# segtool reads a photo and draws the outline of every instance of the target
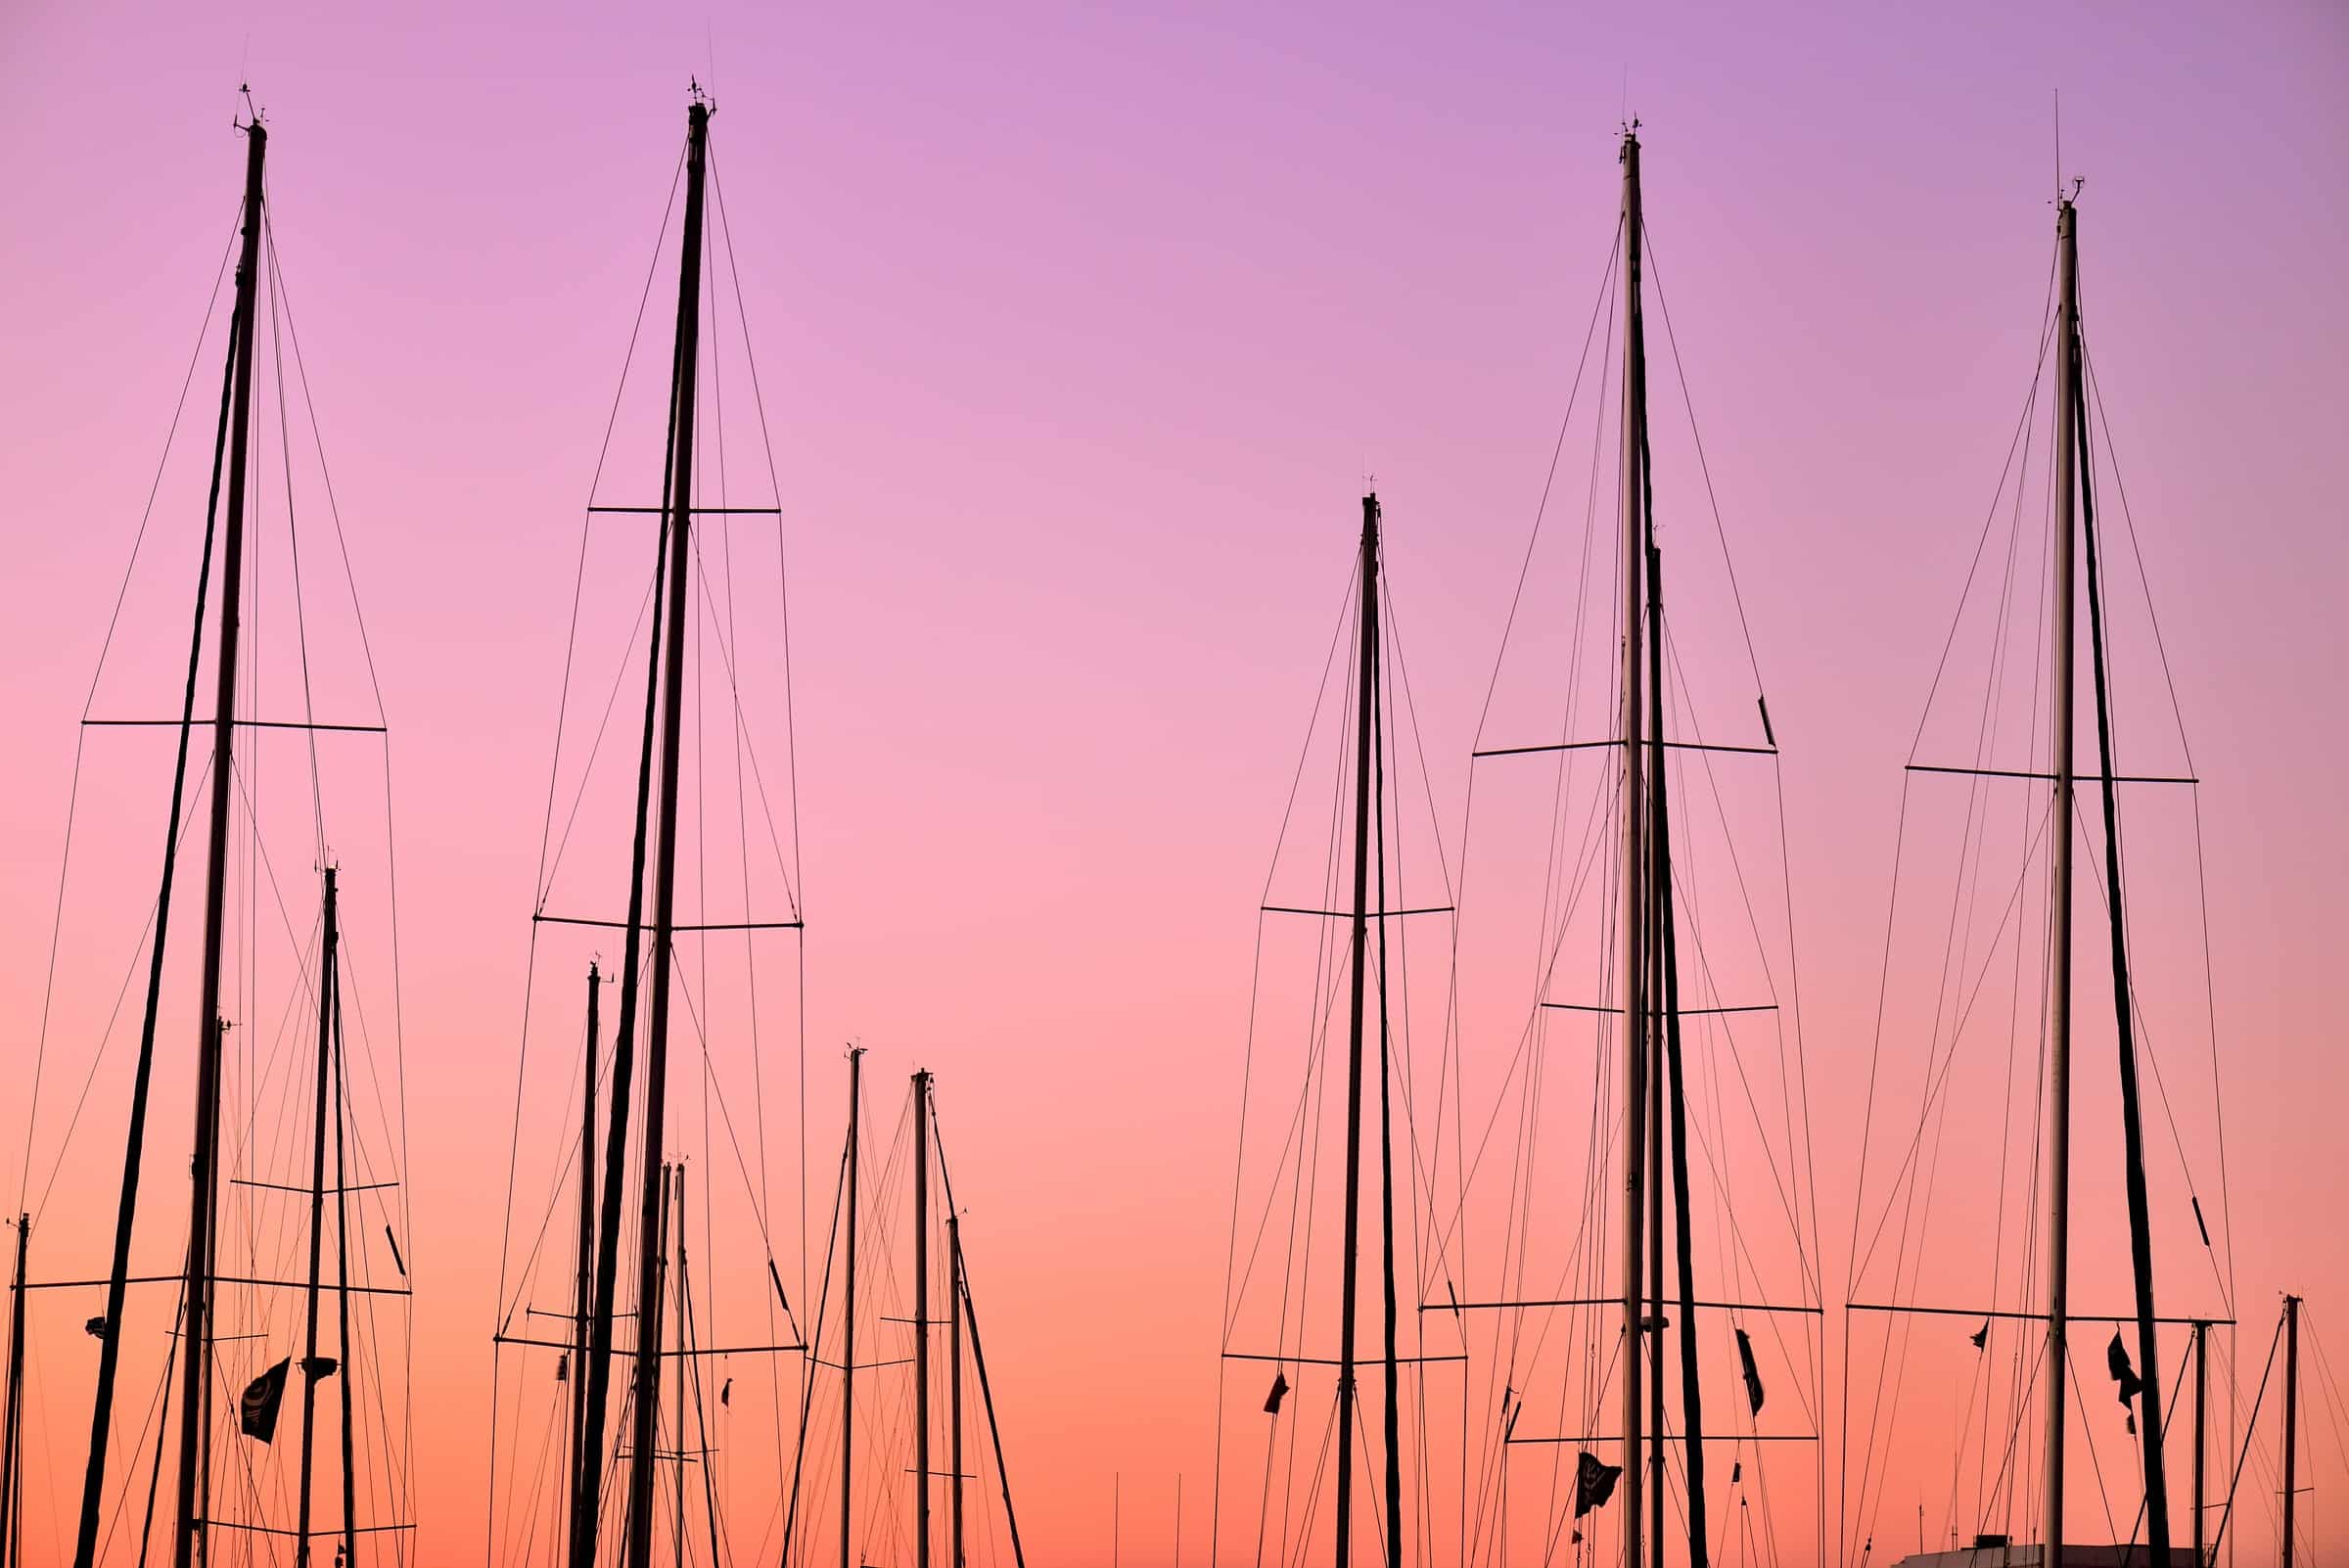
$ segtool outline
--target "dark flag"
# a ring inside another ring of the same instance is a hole
[[[2119,1386],[2118,1395],[2120,1402],[2127,1406],[2142,1390],[2142,1383],[2136,1373],[2121,1333],[2117,1329],[2107,1349],[2108,1371]]]
[[[272,1442],[291,1363],[290,1358],[276,1363],[247,1386],[240,1401],[240,1423],[243,1433],[265,1443]]]
[[[104,1342],[109,1336],[110,1329],[108,1319],[103,1314],[89,1318],[85,1323],[85,1332],[92,1337]]]
[[[2144,1387],[2135,1370],[2121,1333],[2116,1329],[2107,1351],[2108,1370],[2117,1383],[2119,1400],[2126,1409]],[[2127,1418],[2128,1429],[2133,1435],[2136,1430],[2133,1411]]]
[[[728,1376],[721,1387],[720,1400],[721,1407],[730,1407],[730,1394],[732,1378]]]
[[[335,1358],[325,1357],[304,1358],[300,1365],[305,1376],[314,1380],[334,1375],[339,1368],[339,1362]]]
[[[1603,1506],[1610,1499],[1622,1472],[1622,1466],[1606,1464],[1587,1450],[1579,1454],[1577,1475],[1575,1515],[1578,1519],[1593,1509]]]
[[[1969,1337],[1971,1344],[1978,1350],[1984,1349],[1990,1332],[1990,1321],[1986,1318],[1980,1329]]]
[[[1283,1373],[1276,1371],[1275,1379],[1264,1407],[1266,1413],[1277,1415],[1282,1402],[1290,1387]]]
[[[559,1384],[567,1383],[568,1377],[568,1353],[559,1354],[555,1376],[555,1381]]]
[[[1758,1373],[1750,1339],[1746,1331],[1740,1328],[1734,1330],[1743,1378],[1752,1413],[1758,1415],[1765,1403],[1765,1390]]]

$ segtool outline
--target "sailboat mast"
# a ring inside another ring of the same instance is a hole
[[[582,1434],[573,1459],[570,1568],[594,1568],[602,1513],[603,1454],[611,1377],[622,1218],[625,1201],[625,1174],[643,957],[644,874],[652,817],[655,748],[666,646],[668,554],[657,550],[653,620],[648,655],[644,715],[639,748],[619,1006],[595,1251]],[[665,521],[670,492],[676,483],[673,386],[663,493]]]
[[[580,1139],[580,1168],[572,1369],[573,1410],[572,1447],[575,1466],[582,1453],[586,1434],[587,1362],[589,1351],[595,1243],[596,1159],[595,1154],[597,1062],[599,1052],[601,977],[598,963],[591,960],[587,976],[586,1022],[582,1068],[582,1110]]]
[[[2193,1326],[2194,1365],[2194,1431],[2192,1498],[2192,1536],[2194,1568],[2206,1568],[2206,1467],[2209,1321],[2197,1321]]]
[[[200,1458],[208,1447],[206,1421],[210,1364],[209,1307],[219,1093],[221,979],[226,931],[225,899],[230,807],[234,792],[234,747],[252,386],[252,358],[263,210],[263,174],[268,132],[257,120],[247,126],[248,160],[235,321],[236,340],[229,453],[220,547],[221,594],[214,703],[204,942],[198,992],[198,1054],[189,1239],[186,1251],[182,1322],[182,1410],[174,1495],[172,1568],[190,1568],[197,1554]],[[93,1560],[96,1482],[84,1499],[84,1545],[77,1549],[77,1564],[84,1568]],[[104,1453],[97,1452],[90,1463],[102,1483]],[[109,1319],[109,1343],[119,1335],[119,1320]]]
[[[2075,500],[2078,436],[2071,389],[2078,355],[2075,209],[2066,199],[2058,204],[2058,285],[2054,553],[2052,766],[2054,778],[2049,833],[2051,848],[2050,959],[2048,1306],[2047,1361],[2042,1377],[2046,1401],[2044,1501],[2047,1568],[2063,1568],[2068,1303],[2073,885],[2074,782]]]
[[[1661,1092],[1652,1094],[1651,1130],[1657,1142],[1654,1178],[1661,1211],[1663,1126],[1669,1125],[1681,1382],[1684,1454],[1688,1562],[1691,1568],[1706,1568],[1709,1562],[1703,1417],[1694,1297],[1687,1128],[1671,843],[1671,813],[1662,760],[1665,737],[1663,708],[1661,557],[1653,538],[1652,484],[1643,483],[1643,510],[1647,512],[1649,652],[1649,734],[1657,764],[1651,773],[1652,842],[1658,1054],[1663,1062]],[[1661,1500],[1664,1456],[1661,1219],[1650,1252],[1656,1266],[1657,1327],[1655,1388],[1651,1406],[1658,1475],[1656,1503]],[[1662,1527],[1658,1523],[1655,1538],[1661,1552]]]
[[[1345,1189],[1336,1453],[1335,1568],[1350,1568],[1354,1460],[1353,1435],[1357,1372],[1356,1338],[1358,1304],[1369,862],[1371,848],[1371,775],[1374,762],[1373,727],[1377,705],[1378,613],[1378,503],[1374,494],[1363,496],[1359,574],[1360,586],[1355,809],[1350,1016]]]
[[[1648,1274],[1646,1331],[1635,1349],[1646,1362],[1648,1412],[1646,1432],[1650,1552],[1657,1563],[1663,1559],[1667,1527],[1664,1348],[1666,1323],[1664,1256],[1665,1217],[1664,1144],[1661,1018],[1646,1017],[1646,1082],[1647,1228],[1645,1237]],[[1650,760],[1649,881],[1647,955],[1649,965],[1647,991],[1642,999],[1643,1013],[1662,1004],[1661,954],[1657,909],[1660,869],[1655,861],[1662,833],[1652,817],[1654,786],[1663,776],[1661,747]],[[1651,621],[1648,639],[1651,692],[1655,680],[1660,625]]]
[[[2280,1568],[2293,1568],[2296,1558],[2296,1527],[2299,1326],[2301,1298],[2287,1294],[2284,1300],[2286,1358],[2285,1363]]]
[[[2075,348],[2066,394],[2072,405],[2079,439],[2080,516],[2086,568],[2104,845],[2105,899],[2118,1056],[2118,1082],[2123,1128],[2124,1180],[2130,1222],[2132,1271],[2142,1390],[2139,1407],[2148,1545],[2156,1562],[2167,1562],[2170,1534],[2149,1202],[2144,1172],[2142,1107],[2122,868],[2118,796],[2093,465],[2090,457],[2084,353]]]
[[[651,987],[646,1051],[645,1116],[638,1299],[640,1314],[654,1311],[655,1325],[640,1317],[636,1348],[627,1568],[650,1568],[651,1500],[659,1413],[660,1342],[655,1327],[663,1258],[657,1240],[663,1218],[662,1176],[668,1033],[673,964],[676,849],[685,625],[689,587],[699,326],[709,104],[698,97],[689,107],[689,130],[671,401],[673,429],[667,530],[668,550],[663,676],[660,801],[649,966]]]
[[[21,1562],[21,1477],[26,1268],[29,1232],[29,1214],[21,1213],[17,1226],[19,1233],[11,1294],[8,1365],[4,1415],[0,1413],[0,1568],[8,1568]]]
[[[1621,710],[1623,752],[1619,807],[1621,892],[1619,904],[1624,1078],[1624,1194],[1622,1278],[1623,1466],[1625,1568],[1640,1568],[1643,1492],[1641,1364],[1644,1352],[1641,1244],[1645,1219],[1645,991],[1646,879],[1641,737],[1641,585],[1644,379],[1640,323],[1640,229],[1639,147],[1635,128],[1626,130],[1621,144],[1624,332],[1621,406],[1622,642]]]
[[[915,1433],[916,1568],[931,1568],[931,1514],[929,1313],[928,1191],[929,1134],[927,1112],[930,1090],[930,1073],[920,1070],[912,1076],[914,1251],[913,1310],[916,1410]]]
[[[962,1265],[958,1217],[949,1209],[946,1221],[949,1255],[948,1306],[949,1310],[949,1448],[951,1568],[965,1568],[963,1416],[962,1404],[963,1361]]]
[[[1395,1185],[1392,1115],[1392,1035],[1387,945],[1388,928],[1383,708],[1374,710],[1372,744],[1378,933],[1377,944],[1377,1004],[1382,1258],[1383,1444],[1385,1466],[1383,1542],[1387,1568],[1401,1568],[1404,1531],[1399,1361],[1399,1309],[1396,1274]]]
[[[686,1469],[690,1459],[686,1451],[686,1376],[690,1355],[690,1326],[687,1320],[684,1272],[686,1254],[685,1170],[681,1161],[670,1168],[670,1198],[664,1208],[665,1217],[673,1211],[676,1262],[678,1280],[674,1295],[677,1314],[674,1378],[676,1448],[674,1543],[678,1562],[685,1560],[687,1503]]]
[[[994,1454],[997,1480],[1004,1506],[1005,1521],[1013,1552],[1014,1568],[1027,1568],[999,1428],[984,1350],[983,1337],[966,1272],[961,1282],[962,1301],[975,1369],[989,1425],[990,1443]]]
[[[693,1405],[701,1455],[709,1561],[713,1566],[723,1561],[715,1500],[715,1445],[711,1436],[697,1343],[694,1334],[694,1298],[692,1293],[688,1253],[689,1225],[686,1219],[683,1172],[680,1165],[678,1192],[678,1306],[680,1325],[679,1434],[684,1428],[683,1369],[692,1369],[695,1394]],[[680,1500],[678,1535],[680,1561],[684,1561],[685,1524]],[[726,1403],[729,1378],[718,1394],[721,1407]]]
[[[347,1051],[338,985],[337,1004],[333,1017],[335,1059],[332,1081],[334,1085],[338,1343],[340,1361],[339,1430],[342,1461],[343,1561],[345,1568],[357,1564],[356,1475],[353,1418],[357,1370],[352,1353],[350,1328],[348,1225],[349,1194],[345,1139],[347,1120]]]
[[[324,870],[321,956],[318,983],[318,1026],[307,1273],[305,1281],[305,1314],[298,1513],[295,1560],[298,1568],[310,1562],[315,1453],[314,1434],[318,1380],[324,1375],[319,1359],[319,1328],[326,1189],[326,1152],[332,1091],[332,1063],[338,955],[337,870],[331,865]]]
[[[841,1478],[840,1568],[851,1568],[851,1541],[853,1511],[853,1446],[856,1293],[857,1207],[859,1176],[860,1065],[863,1047],[854,1046],[850,1049],[850,1098],[846,1157],[846,1229],[842,1372],[843,1400]]]

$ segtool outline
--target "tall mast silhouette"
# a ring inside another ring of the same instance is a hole
[[[0,1568],[12,1568],[20,1559],[23,1370],[26,1267],[29,1238],[29,1214],[21,1212],[16,1226],[18,1232],[9,1313],[9,1344],[5,1404],[0,1406]]]
[[[660,755],[659,826],[655,841],[642,1192],[629,1518],[627,1568],[650,1568],[652,1531],[651,1505],[660,1407],[660,1279],[664,1257],[658,1241],[664,1207],[662,1175],[676,882],[676,828],[683,697],[685,621],[689,595],[701,281],[709,105],[697,95],[690,111],[671,403],[672,446],[668,463],[665,636]]]
[[[199,986],[198,1063],[191,1204],[181,1328],[181,1440],[177,1462],[173,1539],[173,1568],[191,1568],[204,1528],[198,1479],[208,1472],[211,1255],[216,1211],[221,1038],[220,997],[226,922],[225,888],[231,801],[234,795],[234,740],[252,382],[252,367],[267,131],[256,121],[248,127],[248,171],[238,289],[237,350],[221,548],[222,589],[214,701],[212,785],[209,800],[205,937]],[[91,1468],[103,1482],[103,1451],[92,1453]],[[84,1525],[95,1525],[91,1499],[85,1497]],[[110,1344],[119,1317],[109,1315]]]
[[[333,1048],[337,1007],[338,927],[337,871],[331,864],[323,872],[322,939],[318,985],[318,1016],[305,1311],[298,1516],[295,1555],[298,1568],[310,1562],[314,1466],[314,1431],[317,1384],[337,1364],[320,1359],[318,1338],[325,1211],[327,1135],[331,1119],[339,1130],[340,1111]],[[348,1399],[341,1401],[347,1423]],[[338,1222],[338,1252],[342,1251]]]
[[[1646,1339],[1641,1245],[1645,1227],[1647,1008],[1645,1004],[1647,870],[1644,841],[1641,728],[1641,651],[1645,387],[1640,308],[1640,226],[1639,145],[1635,128],[1626,132],[1621,145],[1625,347],[1621,388],[1621,557],[1622,671],[1619,697],[1623,756],[1619,806],[1621,880],[1619,912],[1620,1016],[1623,1022],[1625,1188],[1622,1266],[1623,1473],[1625,1568],[1640,1568],[1643,1489],[1641,1374]]]
[[[2058,255],[2053,749],[2054,793],[2049,832],[2052,844],[2050,935],[2049,1281],[2046,1439],[2047,1558],[2050,1568],[2063,1564],[2068,1312],[2071,1073],[2074,906],[2076,606],[2080,593],[2079,554],[2084,545],[2099,785],[2105,844],[2104,865],[2134,1295],[2146,1539],[2152,1562],[2167,1563],[2170,1538],[2149,1211],[2144,1171],[2133,996],[2127,950],[2117,796],[2092,464],[2088,462],[2087,407],[2079,299],[2076,206],[2066,197],[2058,201]]]
[[[2078,346],[2075,214],[2069,201],[2059,203],[2057,340],[2059,390],[2056,401],[2055,547],[2053,625],[2053,790],[2050,818],[2050,966],[2048,1271],[2048,1322],[2044,1385],[2047,1390],[2044,1492],[2049,1568],[2063,1568],[2064,1535],[2069,1239],[2071,988],[2073,908],[2072,849],[2074,826],[2074,726],[2075,482],[2077,438],[2069,391]]]
[[[917,1568],[931,1568],[930,1366],[929,1346],[929,1108],[931,1074],[919,1070],[912,1076],[913,1164],[913,1310],[915,1397],[915,1551]]]
[[[965,1568],[963,1412],[962,1404],[963,1362],[962,1258],[958,1217],[949,1205],[946,1221],[949,1257],[948,1296],[949,1325],[949,1398],[950,1568]]]
[[[585,1038],[582,1051],[582,1098],[579,1152],[580,1172],[578,1202],[576,1275],[570,1377],[573,1396],[572,1450],[575,1469],[587,1438],[587,1366],[590,1351],[590,1326],[594,1301],[596,1234],[595,1204],[597,1183],[595,1147],[601,979],[599,965],[591,960],[587,977]]]
[[[686,192],[662,508],[663,527],[638,779],[619,1017],[596,1260],[583,1436],[575,1456],[571,1568],[594,1568],[601,1505],[603,1440],[609,1397],[621,1214],[623,1202],[637,1012],[645,966],[651,969],[645,1050],[644,1139],[641,1160],[635,1339],[630,1389],[631,1419],[623,1556],[629,1568],[649,1568],[660,1389],[664,1191],[663,1150],[670,984],[673,967],[677,795],[682,717],[683,637],[690,560],[695,409],[709,104],[696,87],[689,107]],[[648,853],[654,872],[651,941],[644,939],[644,884]]]
[[[1360,1184],[1368,954],[1369,881],[1374,830],[1372,782],[1377,763],[1379,623],[1379,506],[1375,493],[1363,496],[1359,574],[1357,728],[1346,1156],[1336,1453],[1335,1559],[1338,1568],[1350,1568],[1354,1460],[1353,1434],[1356,1408]],[[1392,1327],[1393,1253],[1391,1237],[1384,1258],[1389,1314],[1387,1360],[1388,1432],[1393,1433],[1394,1375]],[[1401,1542],[1391,1529],[1386,1543],[1390,1568],[1399,1562]]]
[[[2299,1328],[2301,1298],[2287,1294],[2284,1300],[2286,1354],[2284,1396],[2280,1568],[2293,1568],[2296,1560],[2296,1528]]]
[[[860,1045],[850,1050],[850,1107],[845,1158],[845,1292],[843,1320],[843,1390],[840,1544],[839,1552],[841,1568],[851,1568],[853,1491],[854,1395],[860,1110],[860,1066],[863,1049]]]

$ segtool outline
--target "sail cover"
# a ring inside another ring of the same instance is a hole
[[[1758,1415],[1765,1402],[1765,1389],[1759,1376],[1750,1339],[1746,1331],[1739,1327],[1734,1331],[1741,1366],[1742,1374],[1752,1413]]]

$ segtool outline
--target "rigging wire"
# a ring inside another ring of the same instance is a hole
[[[100,645],[78,717],[87,721],[92,712],[173,445],[224,280],[237,248],[243,206],[239,199],[207,304],[181,384]],[[70,771],[57,889],[52,901],[51,940],[45,965],[42,1009],[36,1033],[31,1089],[27,1099],[23,1157],[21,1169],[19,1210],[26,1210],[34,1128],[38,1112],[49,1027],[55,996],[56,966],[64,929],[64,903],[78,804],[78,793],[87,735],[86,726],[77,726],[74,757]]]

